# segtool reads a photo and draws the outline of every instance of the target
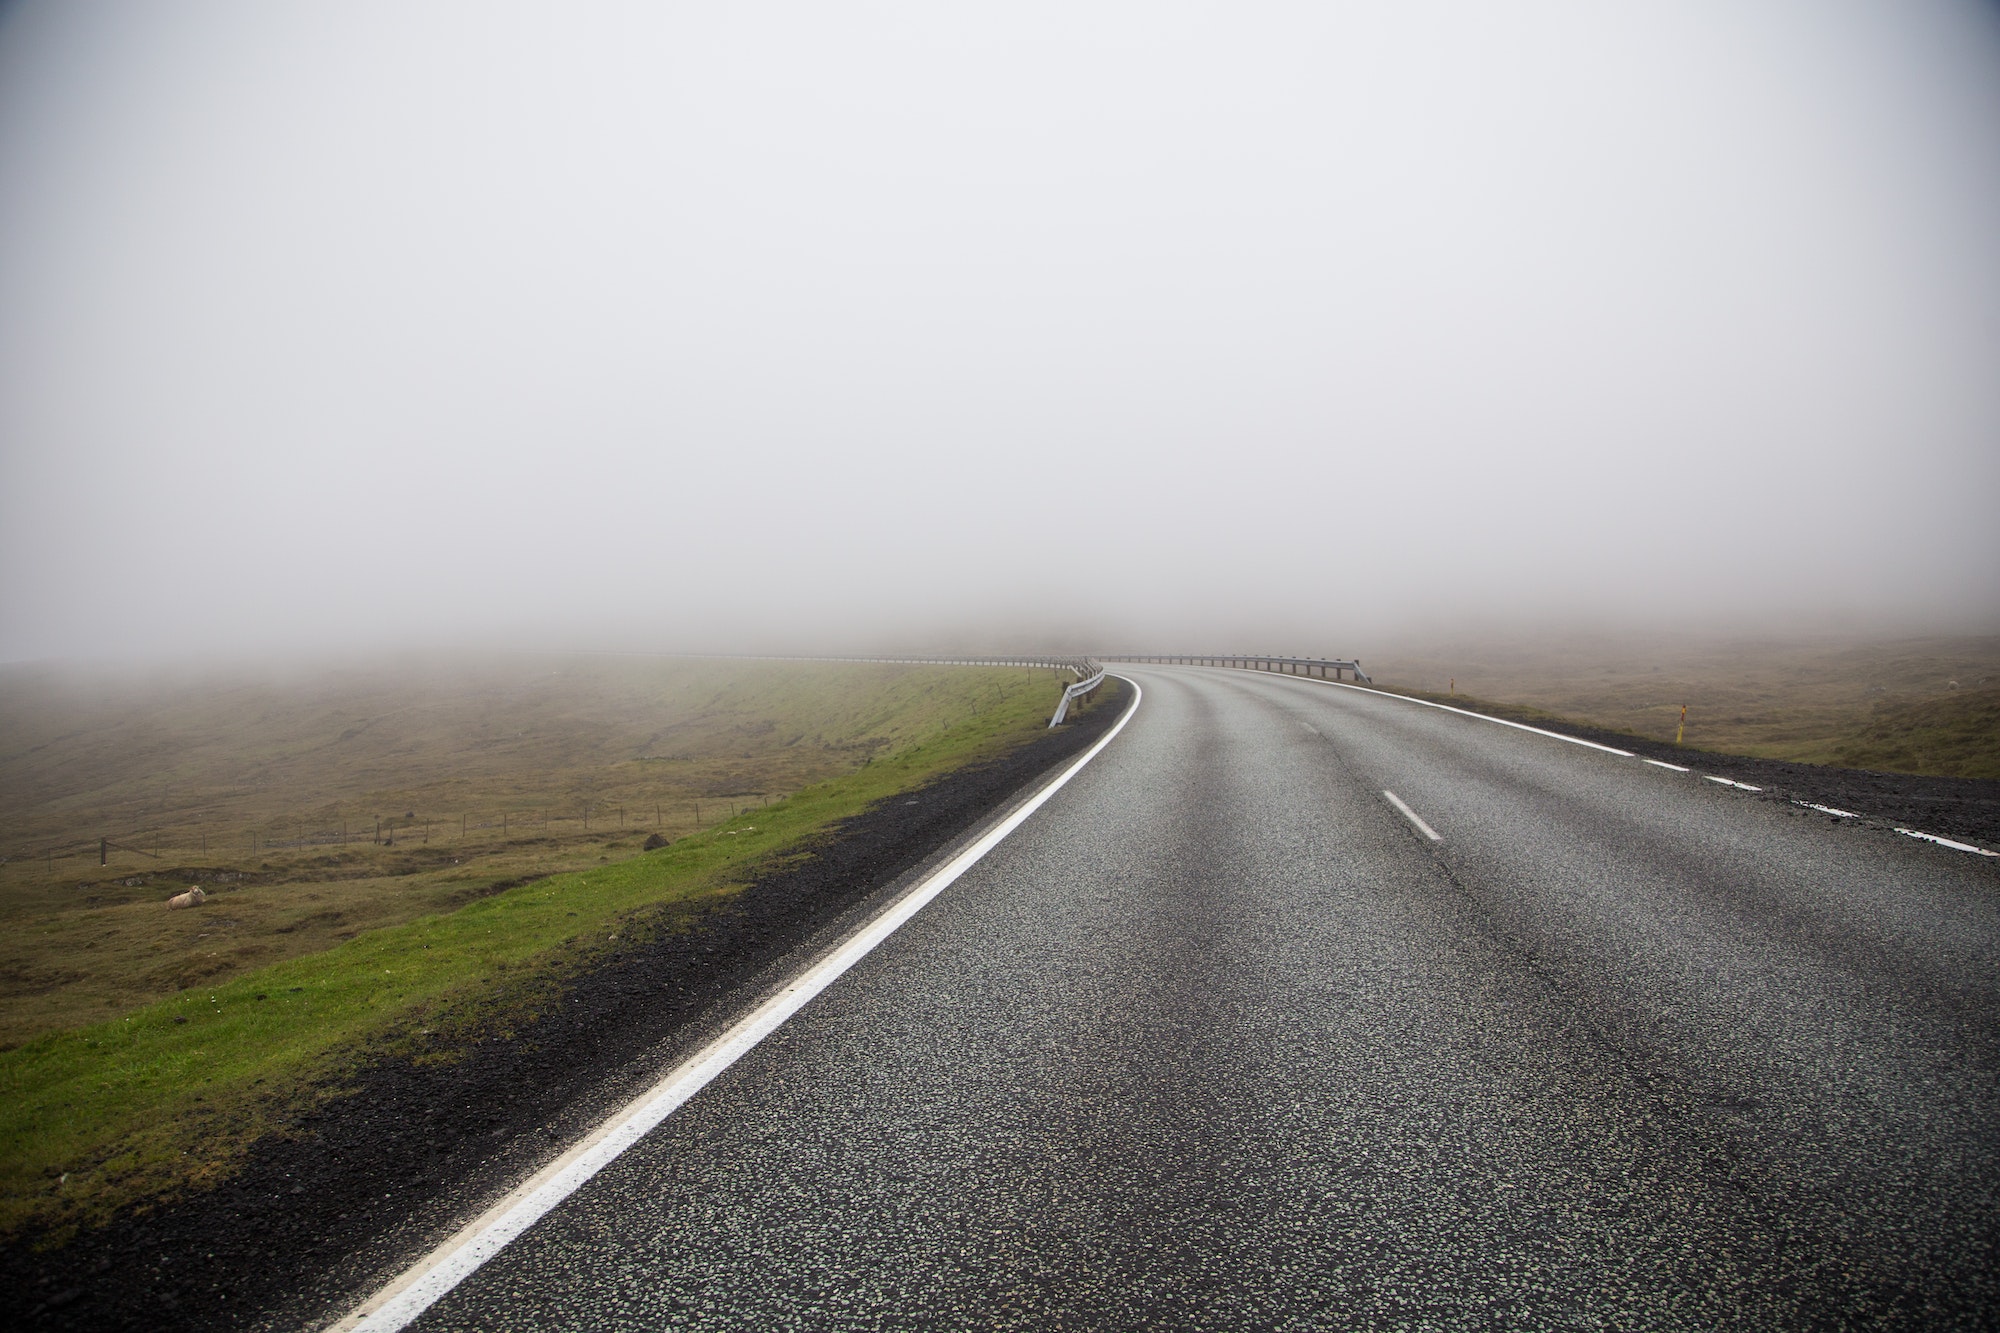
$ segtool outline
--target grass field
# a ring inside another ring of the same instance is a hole
[[[1688,706],[1685,743],[1714,751],[1801,762],[1941,776],[2000,778],[2000,638],[1978,637],[1878,641],[1822,640],[1643,641],[1574,635],[1560,638],[1411,645],[1367,659],[1371,672],[1382,685],[1444,695],[1450,690],[1663,740],[1673,740],[1683,704]]]
[[[453,908],[527,878],[631,857],[654,832],[672,839],[848,771],[994,708],[1056,697],[1056,673],[820,663],[730,662],[595,657],[389,666],[255,680],[86,678],[20,670],[0,675],[0,1034],[0,1048],[340,943],[370,929]],[[197,884],[216,898],[197,912],[166,912],[165,899]],[[99,866],[100,838],[110,838],[109,865]]]
[[[146,801],[164,853],[186,845],[188,828],[289,796],[320,811],[423,810],[458,794],[466,806],[533,808],[581,788],[612,803],[656,795],[675,841],[661,851],[639,851],[652,826],[533,825],[523,834],[416,837],[406,814],[395,847],[348,841],[158,870],[62,863],[51,880],[44,857],[13,864],[4,899],[13,1047],[0,1057],[0,1233],[77,1222],[224,1173],[242,1148],[333,1089],[354,1062],[420,1035],[503,1029],[613,934],[673,928],[681,913],[734,891],[759,865],[805,853],[823,828],[879,799],[1039,734],[1058,688],[1054,672],[1007,669],[598,661],[479,673],[477,703],[458,702],[448,674],[415,687],[382,678],[257,686],[254,707],[224,708],[187,682],[170,688],[165,714],[190,733],[189,754],[166,783],[144,771],[166,750],[128,740],[152,727],[144,698],[40,704],[38,735],[9,734],[7,800],[41,830],[62,829],[50,806],[87,817]],[[340,748],[365,700],[405,702],[395,756]],[[193,911],[166,911],[164,897],[195,878],[219,893]],[[676,827],[666,810],[700,796],[708,828]],[[202,744],[200,727],[233,717],[233,744]],[[36,715],[35,686],[8,691],[8,709]],[[14,785],[46,772],[35,792]],[[86,759],[52,757],[64,745]]]

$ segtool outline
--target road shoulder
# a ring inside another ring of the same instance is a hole
[[[10,1306],[47,1328],[297,1326],[335,1317],[343,1303],[447,1233],[455,1223],[532,1171],[755,999],[762,990],[868,911],[870,902],[963,841],[1114,726],[1130,695],[1114,682],[1110,693],[1077,720],[995,760],[959,770],[845,820],[811,856],[763,874],[723,905],[687,919],[658,922],[597,955],[532,1021],[456,1050],[385,1059],[358,1072],[349,1094],[319,1106],[293,1133],[256,1144],[243,1168],[217,1187],[80,1235],[56,1250],[16,1246],[0,1257],[0,1285]]]

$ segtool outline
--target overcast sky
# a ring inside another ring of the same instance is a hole
[[[1366,652],[1399,632],[1461,621],[2000,628],[2000,7],[1963,0],[1442,4],[890,4],[58,3],[0,9],[0,660],[489,640],[566,646],[761,647],[1014,643]]]

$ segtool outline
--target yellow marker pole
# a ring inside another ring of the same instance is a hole
[[[1687,705],[1684,704],[1681,710],[1680,719],[1677,729],[1675,743],[1677,747],[1681,745],[1685,727],[1685,723],[1687,711]]]

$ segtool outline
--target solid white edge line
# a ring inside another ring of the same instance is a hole
[[[1496,717],[1387,691],[1344,682],[1266,672],[1251,672],[1245,674],[1358,691],[1422,706],[1434,708],[1520,730],[1623,757],[1634,757],[1632,752]]]
[[[1896,831],[1901,834],[1915,838],[1925,840],[1950,849],[1990,857],[2000,856],[2000,853],[1970,844],[1960,842],[1937,835],[1906,828],[1898,827]]]
[[[588,1136],[335,1323],[328,1333],[392,1333],[405,1327],[528,1228],[649,1132],[868,954],[1007,837],[1115,739],[1139,708],[1144,693],[1138,683],[1119,675],[1134,687],[1134,700],[1114,727],[1063,772],[984,836],[911,889],[871,923],[603,1123]]]
[[[1344,682],[1266,672],[1247,673],[1275,679],[1341,688],[1399,700],[1490,722],[1624,757],[1635,757],[1631,752],[1512,721],[1387,691]],[[1992,857],[2000,857],[1998,852],[1906,828],[1898,828],[1897,832],[1956,850]],[[1762,792],[1763,788],[1712,775],[1702,775],[1708,780],[1751,792]],[[1392,794],[1385,791],[1386,795],[1436,840],[1443,841]],[[1646,763],[1681,772],[1692,770],[1652,759],[1641,759]],[[1811,806],[1847,817],[1861,817],[1853,812],[1836,811],[1825,807]]]
[[[1435,842],[1442,842],[1441,836],[1433,829],[1409,806],[1393,792],[1385,789],[1382,794],[1429,839]]]

